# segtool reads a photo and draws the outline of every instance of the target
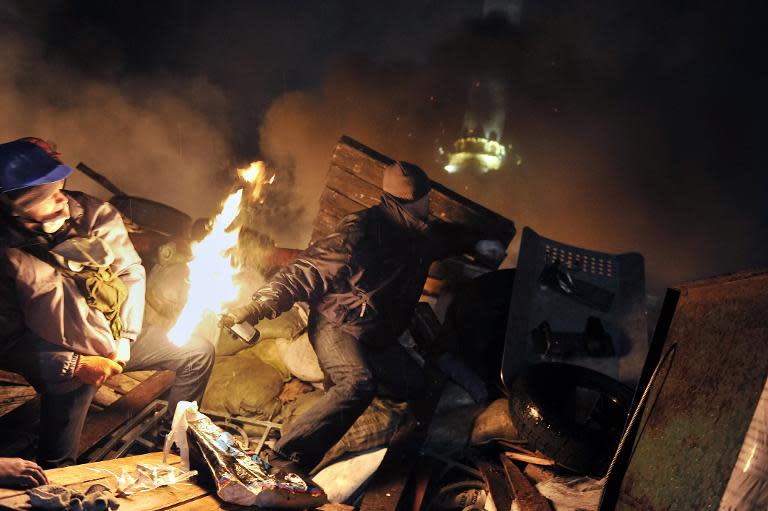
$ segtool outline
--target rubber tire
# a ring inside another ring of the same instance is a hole
[[[510,390],[509,409],[513,424],[517,427],[521,437],[527,440],[529,447],[555,460],[558,464],[575,472],[598,478],[604,476],[617,447],[631,407],[633,392],[629,387],[601,373],[579,366],[557,363],[542,363],[530,367],[515,380]]]

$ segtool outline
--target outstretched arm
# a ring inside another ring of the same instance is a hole
[[[355,247],[362,237],[363,231],[363,218],[359,215],[351,215],[342,220],[336,232],[316,242],[297,256],[295,260],[276,274],[269,283],[260,289],[254,294],[250,303],[227,312],[222,317],[223,324],[227,326],[247,320],[253,323],[265,318],[272,319],[291,308],[294,303],[301,301],[309,302],[327,292],[335,280],[343,278],[351,271],[350,265]]]

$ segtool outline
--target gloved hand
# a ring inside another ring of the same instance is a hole
[[[237,324],[247,321],[253,325],[257,324],[259,320],[263,319],[266,315],[263,307],[257,300],[253,300],[245,305],[224,311],[220,316],[219,325],[223,327],[230,328],[236,324]]]
[[[116,362],[124,367],[130,359],[131,353],[131,340],[126,338],[121,338],[118,343],[115,359]]]
[[[469,394],[476,403],[483,403],[487,401],[489,396],[488,388],[482,378],[478,375],[459,358],[450,353],[444,353],[438,357],[436,362],[439,369],[449,377],[453,381],[469,393]]]
[[[498,240],[479,240],[475,246],[475,251],[478,257],[479,258],[495,266],[500,265],[506,257],[507,255],[506,249],[502,242]]]
[[[101,484],[93,484],[86,492],[82,505],[83,511],[109,511],[118,509],[120,505],[113,493],[109,488]]]
[[[0,458],[0,487],[17,488],[30,488],[49,483],[42,468],[35,463],[31,461],[20,458]]]
[[[95,385],[102,385],[107,379],[113,375],[122,373],[123,368],[113,359],[99,356],[93,356],[81,355],[74,372],[74,376],[86,384]],[[113,358],[117,354],[113,353]]]
[[[74,489],[70,489],[64,486],[53,484],[41,486],[27,491],[32,509],[51,510],[81,511],[84,495],[80,492]]]

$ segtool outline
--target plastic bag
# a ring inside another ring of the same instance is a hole
[[[222,500],[239,505],[296,509],[315,508],[327,501],[324,491],[310,480],[305,480],[298,474],[285,472],[272,467],[255,453],[242,447],[234,437],[217,426],[206,416],[198,412],[195,403],[181,402],[177,408],[172,427],[174,441],[179,447],[184,464],[189,463],[199,469],[201,482],[205,482],[205,475],[216,488],[217,494]],[[184,438],[180,438],[184,429]]]
[[[154,489],[159,487],[168,486],[184,482],[198,474],[196,470],[189,471],[180,469],[179,467],[162,464],[138,464],[135,471],[131,472],[124,467],[120,476],[116,476],[117,482],[116,496],[126,496]]]

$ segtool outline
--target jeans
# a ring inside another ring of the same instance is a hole
[[[52,361],[68,359],[72,354],[66,348],[46,342],[32,335],[2,351],[0,367],[24,375],[41,395],[41,406],[38,453],[38,463],[45,469],[72,465],[76,463],[79,442],[87,412],[97,387],[83,384],[77,378],[61,381],[57,371],[61,364],[56,365]],[[170,342],[162,329],[147,324],[138,340],[132,345],[131,358],[126,367],[125,371],[169,369],[176,372],[176,380],[169,393],[169,407],[165,419],[170,420],[179,400],[200,401],[212,370],[215,357],[213,345],[204,339],[192,338],[186,346],[178,347]]]
[[[309,337],[326,377],[327,392],[308,410],[282,431],[282,436],[274,448],[283,455],[295,459],[301,468],[309,472],[331,447],[336,444],[368,406],[377,393],[402,400],[415,399],[423,396],[426,386],[426,381],[422,370],[404,348],[394,338],[391,345],[382,348],[367,346],[314,312],[310,317],[309,328]]]
[[[126,366],[125,371],[152,370],[168,369],[176,372],[176,379],[170,390],[168,398],[168,410],[164,419],[170,422],[179,400],[196,401],[200,403],[215,361],[214,346],[205,339],[194,337],[181,347],[174,345],[167,337],[165,330],[153,325],[146,325],[138,339],[131,347],[131,358]]]

